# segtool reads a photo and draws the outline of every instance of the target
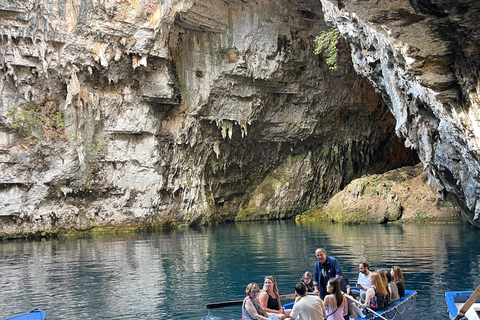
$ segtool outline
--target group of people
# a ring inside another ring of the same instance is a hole
[[[344,275],[337,259],[328,255],[324,248],[320,248],[315,251],[317,259],[313,269],[313,275],[307,270],[295,287],[296,297],[293,309],[286,309],[282,306],[276,280],[271,276],[266,276],[261,292],[257,283],[249,283],[246,289],[246,295],[242,307],[242,320],[284,320],[288,319],[307,320],[348,320],[349,314],[355,319],[362,317],[362,310],[358,305],[364,306],[376,311],[399,299],[405,295],[405,285],[401,268],[395,265],[389,270],[379,270],[371,272],[368,262],[364,261],[359,264],[359,275],[356,286],[359,290],[350,290],[348,278]]]

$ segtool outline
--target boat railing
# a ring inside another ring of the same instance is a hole
[[[400,300],[394,302],[388,306],[386,310],[378,311],[381,315],[390,320],[394,320],[397,316],[397,315],[401,315],[405,313],[405,311],[410,311],[416,307],[415,298],[418,292],[414,291],[408,291],[406,296],[401,298]],[[376,316],[372,313],[371,317],[373,318]],[[367,318],[371,316],[369,315],[365,317]]]

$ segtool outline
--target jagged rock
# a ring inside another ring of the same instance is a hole
[[[337,1],[321,0],[326,20],[336,25],[352,49],[352,58],[357,72],[368,79],[385,100],[396,119],[396,134],[406,138],[407,145],[415,149],[427,171],[430,185],[458,206],[464,218],[476,226],[480,226],[479,177],[479,147],[478,134],[480,126],[478,111],[478,71],[480,52],[478,45],[480,28],[477,22],[480,15],[480,3],[476,1],[461,0],[457,1],[371,1],[367,0],[345,2],[341,10],[337,6]]]
[[[420,164],[414,167],[404,167],[390,171],[380,175],[367,176],[354,180],[343,190],[331,198],[325,206],[318,210],[311,210],[297,217],[298,220],[317,218],[330,221],[356,223],[377,223],[413,221],[448,222],[460,221],[459,212],[452,204],[444,199],[427,184],[427,173],[423,170],[423,166]]]
[[[384,34],[364,28],[361,19],[352,24],[348,15],[333,13],[329,2],[308,1],[227,1],[213,0],[191,1],[133,2],[52,1],[47,3],[0,0],[0,173],[0,235],[14,235],[31,232],[61,232],[65,230],[84,230],[94,227],[156,225],[203,224],[235,219],[239,212],[247,216],[255,212],[266,219],[288,217],[325,201],[357,177],[417,163],[416,154],[404,146],[405,140],[417,150],[435,187],[454,197],[470,221],[475,206],[477,158],[476,152],[475,73],[462,63],[453,75],[449,68],[436,66],[432,55],[417,50],[416,70],[410,71],[406,53]],[[373,44],[367,71],[360,70],[361,53],[345,30],[339,43],[338,70],[329,70],[323,55],[314,55],[313,37],[328,29],[322,8],[328,20],[345,17],[345,24],[361,43],[370,36],[380,42]],[[408,112],[400,107],[393,84],[382,81],[379,53],[390,54],[399,66],[389,70],[388,76],[404,75],[399,92],[411,93]],[[404,18],[411,22],[433,19],[404,5],[407,12],[394,22],[401,25]],[[465,61],[443,53],[449,52],[440,40],[429,47],[432,52],[438,49],[438,61]],[[476,54],[475,41],[466,41],[461,48],[472,62]],[[371,4],[367,1],[346,3],[345,13],[354,5],[360,12]],[[459,94],[473,106],[467,110],[454,98]],[[450,6],[449,17],[465,15]],[[419,81],[422,65],[430,71]],[[448,100],[450,109],[436,107]],[[439,82],[435,74],[446,74]]]

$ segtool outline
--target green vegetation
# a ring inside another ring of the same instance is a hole
[[[332,221],[340,223],[365,223],[369,222],[368,219],[369,212],[367,208],[362,208],[358,211],[343,211],[341,207],[337,207],[327,211],[321,208],[314,208],[306,211],[296,216],[296,222],[304,222],[327,221]]]
[[[65,118],[63,112],[58,111],[56,112],[50,116],[51,121],[51,126],[56,129],[60,130],[64,130],[65,128]]]
[[[65,131],[65,119],[63,111],[58,111],[54,102],[50,102],[45,105],[37,105],[33,108],[23,107],[16,105],[12,107],[7,111],[7,115],[10,119],[9,129],[19,134],[23,138],[27,140],[32,139],[40,139],[48,132],[52,133],[53,132],[59,133]],[[53,110],[49,112],[46,110]]]
[[[367,208],[362,208],[357,211],[345,211],[340,208],[337,208],[329,212],[329,217],[336,222],[343,223],[363,223],[367,222],[368,218],[369,212]]]
[[[296,222],[306,222],[325,221],[331,221],[331,219],[327,214],[326,212],[319,208],[312,208],[296,216],[295,219]]]
[[[315,54],[321,54],[323,53],[326,57],[326,63],[331,70],[336,70],[338,66],[337,62],[338,50],[337,45],[340,34],[337,28],[333,28],[328,31],[323,32],[319,35],[315,37],[314,41],[316,45],[316,49],[314,51]]]
[[[7,114],[11,119],[11,125],[8,127],[13,131],[19,133],[23,138],[28,139],[36,139],[42,137],[42,127],[45,123],[42,116],[41,112],[37,109],[32,109],[26,110],[20,109],[17,105],[8,110]]]

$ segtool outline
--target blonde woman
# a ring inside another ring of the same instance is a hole
[[[246,292],[247,296],[245,298],[243,302],[242,309],[242,320],[253,320],[257,319],[264,320],[279,320],[275,317],[269,317],[266,312],[262,309],[257,300],[258,299],[258,295],[260,291],[259,286],[255,283],[249,283],[246,288]]]
[[[259,303],[263,310],[265,310],[268,314],[272,314],[276,316],[281,320],[289,317],[291,309],[284,309],[281,303],[276,281],[272,275],[265,277],[263,289],[259,296]]]

